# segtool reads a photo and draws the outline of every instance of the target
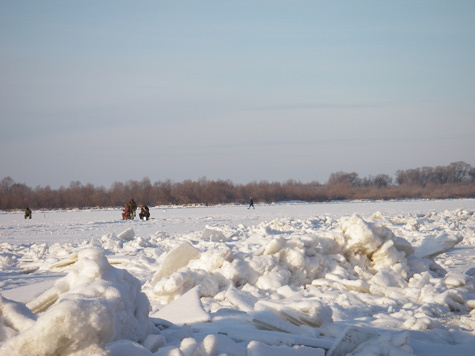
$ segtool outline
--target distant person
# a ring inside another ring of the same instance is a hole
[[[129,203],[130,217],[132,219],[134,219],[136,215],[137,205],[135,202],[133,198],[129,201]]]
[[[139,218],[142,220],[148,220],[150,216],[149,209],[146,205],[141,205],[141,212],[139,214]]]
[[[125,204],[124,207],[124,209],[122,215],[122,219],[124,220],[131,219],[130,211],[130,207],[129,204]]]
[[[248,210],[249,209],[252,207],[254,209],[255,209],[253,199],[252,197],[248,198],[250,199],[249,204]]]
[[[27,219],[31,219],[32,217],[32,212],[29,208],[28,206],[25,210],[24,214],[24,218]]]

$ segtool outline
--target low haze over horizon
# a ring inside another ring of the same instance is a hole
[[[471,1],[297,1],[199,1],[38,1],[0,1],[0,179],[7,176],[30,186],[67,186],[73,181],[109,187],[112,183],[149,178],[153,181],[167,180],[228,179],[236,183],[295,180],[326,182],[333,171],[357,172],[361,177],[380,174],[394,175],[397,170],[429,166],[445,166],[457,161],[475,164],[475,70],[475,2]]]

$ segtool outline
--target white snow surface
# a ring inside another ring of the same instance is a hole
[[[0,212],[0,355],[196,355],[302,355],[470,355],[475,348],[475,199],[423,200],[380,202],[359,201],[312,204],[295,202],[256,206],[255,210],[242,206],[192,207],[151,207],[151,221],[121,220],[121,208],[65,211],[34,211],[32,220],[24,220],[22,212]]]

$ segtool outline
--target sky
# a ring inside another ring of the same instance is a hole
[[[109,188],[113,183],[148,178],[153,182],[167,180],[228,179],[236,183],[295,180],[326,182],[332,172],[357,172],[361,178],[384,173],[394,177],[397,170],[428,166],[433,167],[459,161],[475,165],[475,1],[381,1],[377,0],[307,1],[124,1],[51,1],[0,1],[0,179],[8,176],[29,186],[67,187],[73,180]]]

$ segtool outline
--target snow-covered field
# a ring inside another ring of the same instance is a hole
[[[313,204],[292,203],[256,206],[255,210],[242,206],[200,207],[151,207],[152,221],[120,221],[121,210],[33,211],[33,220],[24,220],[22,212],[0,212],[0,355],[346,355],[471,355],[475,353],[475,227],[475,199],[432,201],[356,202]]]

